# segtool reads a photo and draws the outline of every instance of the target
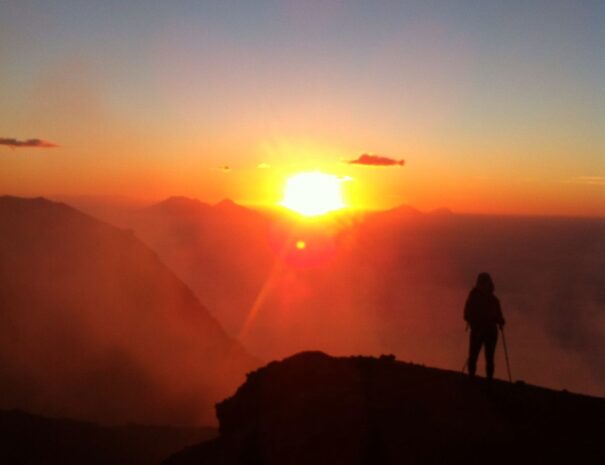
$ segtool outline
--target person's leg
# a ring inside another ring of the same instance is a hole
[[[468,371],[470,376],[474,377],[476,372],[476,365],[482,343],[482,339],[480,331],[471,329],[470,334],[469,346],[468,367]]]
[[[494,370],[494,360],[495,350],[498,338],[498,330],[496,326],[495,328],[485,331],[485,341],[484,339],[485,347],[486,371],[487,378],[490,380],[493,378]]]

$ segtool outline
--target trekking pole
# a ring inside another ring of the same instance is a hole
[[[505,336],[505,334],[502,326],[500,326],[500,329],[502,336],[503,345],[505,356],[509,381],[511,384],[512,382],[512,378],[508,353],[506,341]]]
[[[468,355],[467,358],[466,358],[463,366],[460,372],[464,374],[468,366]],[[465,328],[465,332],[468,332],[469,328],[469,324],[467,323]]]

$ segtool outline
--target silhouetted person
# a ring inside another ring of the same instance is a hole
[[[475,287],[471,291],[466,302],[464,313],[464,319],[470,327],[470,340],[468,362],[468,372],[471,377],[475,377],[477,359],[483,346],[486,362],[486,373],[488,380],[492,381],[494,370],[494,357],[498,336],[498,327],[502,327],[505,323],[499,301],[494,294],[494,285],[490,275],[486,273],[479,273]]]

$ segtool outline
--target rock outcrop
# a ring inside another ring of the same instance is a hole
[[[396,361],[392,356],[334,358],[319,352],[306,352],[271,364],[250,374],[234,396],[216,405],[220,426],[220,437],[185,450],[165,461],[163,465],[213,464],[321,465],[354,464],[428,464],[487,463],[492,464],[593,463],[602,453],[601,446],[605,413],[605,399],[554,391],[519,383],[511,384],[496,380],[490,387],[482,378],[472,380],[461,374]]]

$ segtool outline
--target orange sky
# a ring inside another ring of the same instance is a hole
[[[141,9],[119,3],[107,8],[64,3],[43,8],[26,2],[0,6],[0,52],[4,63],[0,91],[0,138],[41,138],[61,145],[54,149],[0,147],[0,193],[19,195],[123,195],[155,201],[170,195],[184,195],[214,202],[226,197],[245,204],[271,205],[280,201],[286,177],[299,171],[318,170],[353,179],[342,186],[353,207],[384,208],[408,203],[425,210],[444,206],[460,212],[584,215],[605,216],[605,108],[602,21],[605,15],[599,2],[568,4],[511,2],[505,10],[490,4],[471,9],[469,2],[452,2],[451,6],[391,5],[378,10],[355,4],[262,1],[254,9],[199,2]],[[405,167],[371,167],[346,164],[366,152],[406,161]]]

